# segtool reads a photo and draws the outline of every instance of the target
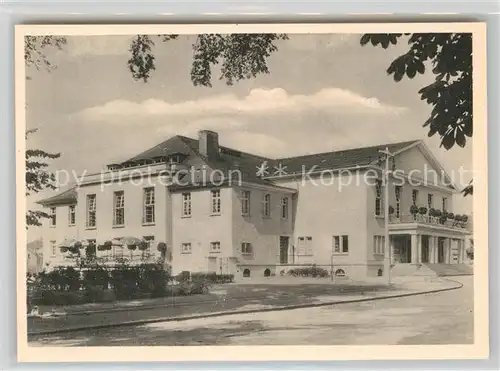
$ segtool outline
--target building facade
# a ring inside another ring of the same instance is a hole
[[[61,242],[70,239],[86,241],[98,247],[130,236],[146,241],[148,246],[140,250],[118,245],[94,252],[99,256],[112,261],[118,257],[136,261],[166,260],[175,274],[183,271],[233,274],[241,278],[286,274],[289,269],[314,265],[323,267],[334,274],[356,278],[384,275],[384,259],[390,258],[395,270],[403,268],[410,272],[424,264],[462,264],[466,254],[467,222],[463,216],[453,216],[452,196],[457,191],[440,165],[421,140],[281,159],[266,158],[219,146],[217,132],[201,131],[198,140],[176,136],[122,163],[108,165],[106,172],[85,176],[77,186],[40,202],[52,216],[44,225],[44,256],[49,267],[71,264],[68,254],[60,250]],[[386,254],[384,235],[384,186],[380,150],[387,148],[392,153],[391,174],[388,184],[390,212],[389,218],[390,254]],[[166,252],[161,250],[158,246],[166,246]]]

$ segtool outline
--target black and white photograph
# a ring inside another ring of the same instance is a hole
[[[189,361],[217,351],[221,360],[235,356],[225,348],[241,349],[239,359],[259,357],[247,348],[253,345],[272,357],[298,357],[294,346],[321,346],[324,359],[369,359],[373,357],[447,358],[488,355],[486,112],[485,25],[480,23],[335,25],[19,26],[16,30],[16,124],[18,188],[18,330],[25,360],[108,359],[174,360],[182,354]],[[273,356],[271,348],[283,349]]]

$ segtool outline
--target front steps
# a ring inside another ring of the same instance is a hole
[[[394,276],[450,276],[473,275],[473,267],[467,264],[435,264],[424,263],[420,264],[395,264],[390,272]]]
[[[399,263],[401,264],[396,264],[392,267],[391,271],[391,275],[396,276],[436,276],[436,273],[425,264],[409,264]]]
[[[473,266],[466,264],[427,264],[428,267],[435,272],[437,276],[456,276],[469,275],[473,275]]]

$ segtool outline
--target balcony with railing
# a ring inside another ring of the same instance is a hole
[[[389,224],[395,225],[398,224],[421,224],[433,226],[437,226],[454,229],[460,230],[464,231],[468,229],[469,225],[469,221],[467,215],[442,216],[431,216],[427,214],[421,214],[418,213],[414,214],[403,214],[398,217],[392,214],[389,218]]]

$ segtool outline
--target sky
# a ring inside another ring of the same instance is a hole
[[[50,170],[65,169],[80,174],[100,171],[108,164],[125,160],[177,134],[195,137],[201,128],[218,131],[221,145],[272,157],[282,157],[416,139],[422,139],[448,172],[458,171],[460,167],[472,170],[472,141],[464,149],[457,146],[448,151],[441,147],[438,135],[429,138],[423,124],[429,116],[432,107],[420,100],[418,90],[434,80],[431,71],[397,83],[385,72],[393,59],[406,52],[408,45],[404,42],[386,49],[369,45],[361,47],[357,34],[289,35],[289,40],[278,41],[278,50],[268,58],[269,73],[228,86],[219,77],[217,68],[213,73],[212,87],[194,87],[190,79],[193,42],[196,36],[183,36],[165,43],[158,41],[155,46],[156,68],[148,82],[134,81],[127,67],[128,49],[133,36],[71,36],[62,50],[45,49],[45,53],[56,68],[50,70],[27,68],[30,79],[26,81],[27,129],[39,129],[27,140],[27,147],[62,153],[61,157],[51,163]],[[455,212],[471,213],[472,199],[458,195],[454,200]],[[49,194],[43,192],[28,198],[28,207],[35,207],[33,202]],[[33,238],[40,233],[37,228],[30,228],[29,233]]]

